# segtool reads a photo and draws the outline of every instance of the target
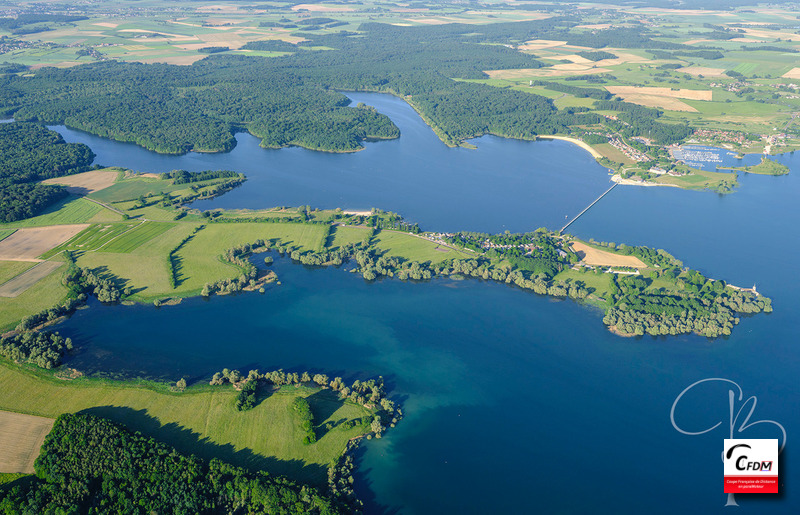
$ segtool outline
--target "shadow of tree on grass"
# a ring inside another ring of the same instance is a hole
[[[170,445],[183,454],[194,455],[207,460],[214,458],[242,467],[251,471],[265,471],[273,475],[280,475],[296,481],[310,484],[317,487],[325,487],[327,480],[327,467],[316,464],[308,464],[300,460],[283,460],[254,453],[249,449],[236,450],[232,444],[218,444],[190,429],[181,426],[176,423],[161,424],[159,420],[148,414],[146,409],[136,410],[128,407],[108,406],[100,406],[87,409],[80,412],[104,418],[123,425],[132,431],[136,431]],[[264,438],[271,436],[265,434]]]

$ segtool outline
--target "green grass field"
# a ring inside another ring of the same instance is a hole
[[[0,333],[14,328],[23,317],[48,309],[61,302],[66,297],[66,291],[61,280],[63,273],[63,269],[59,269],[38,282],[17,297],[11,298],[0,297]]]
[[[37,263],[32,262],[12,261],[0,261],[0,285],[27,270]]]
[[[653,181],[665,184],[673,184],[688,189],[700,189],[713,188],[722,181],[726,181],[736,187],[738,184],[736,174],[732,173],[707,171],[696,169],[692,169],[691,174],[677,177],[666,175],[659,176]]]
[[[254,242],[259,239],[270,240],[277,240],[286,245],[298,246],[305,250],[320,251],[323,247],[328,227],[321,225],[312,225],[277,223],[228,223],[224,224],[211,224],[201,231],[177,253],[181,264],[180,274],[182,282],[174,293],[185,295],[199,292],[205,284],[240,275],[237,269],[231,265],[222,261],[219,256],[226,250],[235,246]]]
[[[472,257],[460,251],[442,247],[435,243],[428,240],[405,233],[383,230],[372,240],[379,249],[387,251],[387,255],[392,256],[400,256],[411,261],[437,263],[449,259],[463,259]]]
[[[581,281],[586,284],[587,288],[590,288],[595,296],[601,297],[605,297],[611,287],[610,274],[603,273],[597,274],[592,271],[582,272],[570,269],[566,269],[555,276],[554,281],[562,280]]]
[[[148,221],[137,225],[132,229],[126,232],[110,243],[103,248],[103,252],[116,253],[127,253],[131,252],[143,244],[173,228],[176,224],[153,222]]]
[[[176,447],[179,451],[207,458],[216,457],[235,464],[321,485],[326,482],[326,466],[343,451],[348,440],[364,433],[360,427],[344,430],[335,428],[327,432],[321,427],[317,429],[318,442],[311,445],[302,444],[303,433],[297,426],[290,404],[297,395],[308,398],[317,426],[359,418],[369,413],[365,408],[351,403],[339,401],[333,392],[302,387],[285,387],[279,391],[261,393],[259,404],[251,410],[242,413],[235,409],[236,391],[229,385],[211,388],[206,386],[180,393],[169,393],[127,383],[79,379],[72,381],[62,381],[13,365],[0,362],[0,409],[54,418],[62,413],[86,411],[111,419]]]
[[[351,243],[355,244],[363,241],[366,236],[371,232],[371,229],[359,227],[348,227],[338,226],[332,228],[331,234],[333,237],[331,242],[329,239],[329,248],[333,250]]]
[[[65,250],[78,250],[86,252],[97,250],[116,238],[133,228],[137,224],[134,222],[127,223],[95,224],[87,228],[68,241],[54,248],[42,255],[42,259],[46,259],[59,253]]]
[[[70,196],[48,208],[45,212],[40,215],[20,221],[10,223],[0,224],[0,229],[26,227],[54,225],[76,224],[89,222],[102,211],[112,213],[117,219],[121,218],[117,215],[90,201],[74,196]]]
[[[123,179],[108,187],[89,195],[90,198],[109,204],[137,199],[141,196],[147,196],[155,194],[166,193],[181,195],[191,193],[193,185],[201,191],[205,188],[220,183],[221,179],[213,179],[187,184],[172,184],[171,180],[158,179],[147,177],[135,176]]]
[[[134,290],[133,300],[146,301],[165,296],[184,296],[197,295],[206,283],[210,283],[240,275],[240,270],[220,258],[225,250],[243,244],[254,243],[257,239],[278,240],[284,244],[298,246],[305,250],[322,250],[327,227],[323,225],[310,225],[279,223],[228,223],[210,224],[200,231],[177,252],[179,285],[173,289],[169,279],[168,254],[173,249],[200,224],[147,222],[115,240],[101,251],[81,253],[76,260],[79,266],[108,272],[118,278],[124,287],[130,287]]]
[[[177,294],[172,288],[169,280],[168,253],[195,229],[196,224],[161,224],[157,225],[173,225],[157,236],[141,242],[143,234],[126,234],[118,241],[112,242],[123,247],[138,245],[127,253],[111,252],[115,249],[104,249],[100,252],[83,253],[77,257],[77,264],[82,267],[107,271],[119,279],[122,287],[131,287],[134,292],[133,300],[147,301],[155,298]]]

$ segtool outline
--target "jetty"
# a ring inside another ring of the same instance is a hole
[[[620,183],[615,183],[585,208],[576,216],[560,229],[559,234],[561,234],[573,223],[585,213]]]

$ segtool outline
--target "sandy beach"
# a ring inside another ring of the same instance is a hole
[[[586,143],[578,139],[564,136],[546,135],[538,135],[536,139],[554,139],[566,141],[570,142],[582,148],[591,154],[594,158],[598,159],[602,157],[601,154]]]

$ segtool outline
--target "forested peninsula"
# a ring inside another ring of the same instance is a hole
[[[348,108],[349,99],[333,90],[377,91],[398,95],[408,100],[445,143],[456,146],[466,139],[487,134],[524,139],[569,132],[572,126],[598,124],[606,119],[583,108],[556,109],[552,100],[536,94],[469,81],[486,78],[485,69],[533,69],[545,66],[540,60],[499,43],[542,38],[576,40],[573,44],[599,47],[614,43],[644,42],[654,49],[681,45],[654,40],[641,29],[606,30],[596,36],[569,33],[569,29],[581,23],[578,17],[562,16],[545,20],[485,25],[476,35],[474,25],[460,24],[426,27],[404,27],[375,23],[362,23],[358,33],[302,34],[306,41],[300,46],[282,42],[251,42],[244,49],[260,50],[278,45],[282,51],[294,50],[284,56],[266,59],[239,55],[212,55],[190,66],[102,62],[66,69],[42,68],[32,76],[0,76],[0,112],[18,120],[59,123],[104,137],[136,143],[156,152],[225,151],[234,145],[233,133],[243,129],[262,139],[264,147],[296,145],[312,149],[341,152],[358,150],[365,139],[398,137],[398,131],[388,118],[367,107]],[[631,135],[648,134],[662,144],[678,142],[689,133],[684,125],[657,122],[659,112],[617,100],[607,108],[620,111]],[[323,52],[308,48],[330,48]]]

